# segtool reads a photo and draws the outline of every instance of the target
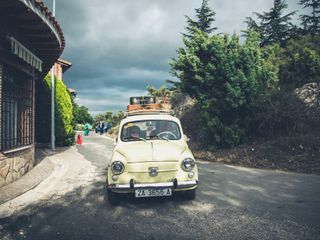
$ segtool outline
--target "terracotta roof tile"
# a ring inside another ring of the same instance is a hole
[[[65,39],[61,28],[55,17],[54,17],[52,13],[42,1],[36,0],[32,0],[35,4],[35,6],[39,8],[42,12],[44,12],[49,19],[50,19],[51,23],[55,26],[58,31],[61,41],[61,53],[64,50],[65,46]]]

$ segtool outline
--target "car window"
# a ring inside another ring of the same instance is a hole
[[[181,134],[179,126],[176,122],[172,121],[164,120],[147,120],[143,121],[139,121],[129,122],[123,125],[121,132],[121,141],[135,141],[156,140],[178,140],[181,138]]]

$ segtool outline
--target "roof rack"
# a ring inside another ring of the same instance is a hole
[[[146,109],[146,110],[150,109],[161,110],[163,108],[161,104],[157,103],[152,103],[148,104],[131,104],[127,106],[127,111],[130,112],[128,111],[142,110]]]
[[[162,109],[140,109],[138,110],[133,110],[125,112],[125,116],[127,117],[127,116],[144,115],[159,114],[174,115],[174,110]]]
[[[130,103],[127,107],[127,111],[124,116],[142,115],[147,114],[167,114],[174,115],[174,111],[172,109],[171,111],[171,106],[169,102],[165,101],[157,102],[155,98],[150,96],[142,96],[138,97],[130,97]]]

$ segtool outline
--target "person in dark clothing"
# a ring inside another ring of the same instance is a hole
[[[104,131],[104,123],[100,121],[99,126],[100,135],[102,135]]]

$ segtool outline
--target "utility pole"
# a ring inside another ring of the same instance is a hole
[[[55,62],[52,67],[51,76],[51,113],[51,147],[53,151],[55,148],[55,75],[54,77],[55,69]],[[55,15],[55,0],[53,0],[53,12],[52,10],[53,18]]]

